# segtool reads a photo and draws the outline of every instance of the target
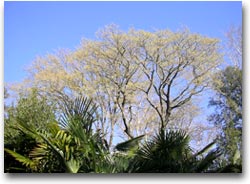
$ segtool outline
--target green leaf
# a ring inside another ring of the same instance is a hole
[[[198,156],[204,153],[213,146],[216,142],[214,141],[212,142],[206,146],[200,151],[195,154],[194,157]]]
[[[13,151],[6,148],[3,149],[12,156],[18,161],[20,162],[27,167],[31,168],[32,170],[36,170],[36,163],[27,157],[24,156]]]
[[[144,136],[145,135],[141,135],[137,137],[136,137],[124,142],[120,143],[115,146],[115,150],[116,149],[119,151],[128,151],[138,146],[139,141],[141,141]]]

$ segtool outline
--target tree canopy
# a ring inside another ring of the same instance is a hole
[[[117,26],[112,25],[106,27],[97,33],[98,37],[96,40],[90,40],[84,39],[79,47],[72,51],[61,51],[55,54],[50,54],[44,57],[37,58],[32,64],[28,70],[30,75],[24,82],[17,87],[19,91],[28,90],[30,86],[35,87],[42,94],[47,96],[51,101],[56,100],[64,100],[69,96],[85,95],[92,98],[99,108],[98,110],[100,121],[95,125],[108,137],[108,144],[112,145],[115,130],[119,130],[116,136],[132,138],[146,133],[151,136],[156,130],[160,129],[164,130],[168,126],[174,127],[183,116],[191,120],[182,124],[188,129],[193,120],[189,116],[198,112],[198,107],[193,103],[193,99],[209,86],[216,67],[222,62],[222,56],[219,51],[219,40],[198,34],[192,33],[187,29],[185,29],[175,32],[168,30],[161,30],[153,32],[131,29],[125,32],[117,28]],[[188,106],[190,113],[181,113],[181,109],[188,109],[184,106]]]

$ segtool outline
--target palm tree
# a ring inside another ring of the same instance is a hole
[[[65,102],[62,115],[59,123],[51,123],[47,131],[38,130],[31,126],[29,126],[24,122],[19,122],[18,129],[27,134],[28,134],[37,140],[37,145],[30,153],[28,158],[21,155],[11,150],[6,149],[4,150],[17,159],[16,160],[21,162],[28,167],[30,167],[35,172],[48,172],[48,167],[54,159],[63,169],[63,171],[71,173],[84,172],[93,172],[97,173],[101,172],[102,161],[106,160],[108,153],[107,149],[103,144],[103,139],[99,132],[94,133],[92,126],[95,121],[95,115],[97,107],[93,104],[92,100],[83,97],[79,97],[71,101]],[[52,171],[57,173],[57,170]]]
[[[131,164],[129,168],[129,172],[150,173],[192,173],[207,172],[209,171],[209,167],[213,164],[213,160],[221,154],[217,150],[213,150],[209,152],[204,156],[203,155],[206,151],[214,145],[214,142],[210,144],[200,151],[194,154],[192,150],[189,145],[189,136],[183,131],[175,131],[167,130],[169,131],[159,133],[154,136],[152,140],[145,142],[142,146],[138,151]]]

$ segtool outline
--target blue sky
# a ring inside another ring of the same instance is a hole
[[[223,38],[223,32],[227,31],[231,25],[242,25],[242,7],[241,2],[234,2],[229,2],[5,2],[4,7],[4,82],[20,82],[26,75],[24,68],[29,65],[36,56],[41,56],[55,51],[61,48],[68,48],[72,50],[80,44],[81,38],[85,37],[91,39],[95,39],[95,32],[106,25],[113,23],[119,25],[121,29],[126,30],[130,27],[152,31],[155,29],[166,29],[176,30],[184,25],[190,28],[191,32],[197,32],[212,37]]]

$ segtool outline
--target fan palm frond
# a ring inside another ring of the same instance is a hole
[[[197,172],[206,172],[213,162],[220,154],[216,151],[211,151],[204,157],[200,156],[212,147],[214,144],[213,142],[194,155],[193,152],[189,145],[189,136],[183,131],[174,131],[168,130],[168,131],[159,133],[154,136],[152,140],[145,142],[142,146],[138,151],[133,163],[130,166],[132,172],[144,172],[157,173],[161,172],[168,173],[177,173],[190,172],[188,173]]]
[[[93,124],[96,120],[96,113],[97,107],[93,102],[91,99],[88,99],[84,97],[79,97],[74,100],[66,102],[63,107],[63,113],[61,117],[60,125],[64,128],[69,130],[70,131],[74,131],[77,129],[83,129],[88,133],[90,132]]]

